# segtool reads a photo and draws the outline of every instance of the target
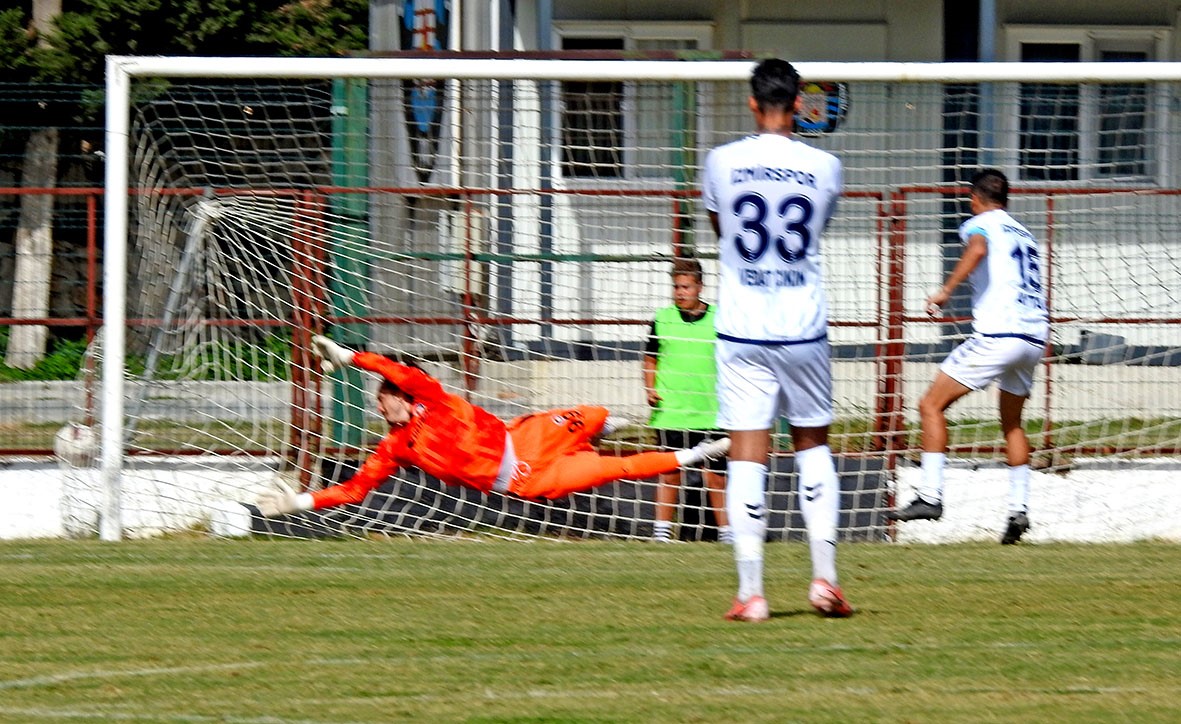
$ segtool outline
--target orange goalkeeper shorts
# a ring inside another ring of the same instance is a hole
[[[518,462],[508,489],[510,493],[525,498],[556,499],[622,478],[641,479],[676,470],[679,465],[673,452],[649,452],[623,457],[603,457],[596,452],[590,442],[601,430],[608,413],[605,407],[582,406],[573,408],[541,412],[517,418],[509,423],[508,428]]]

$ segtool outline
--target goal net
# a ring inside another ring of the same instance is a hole
[[[103,491],[93,522],[106,538],[213,526],[219,532],[301,536],[458,535],[573,537],[650,537],[657,480],[625,480],[557,502],[537,502],[446,486],[414,469],[402,470],[360,504],[267,520],[247,506],[278,479],[308,491],[345,481],[387,430],[374,408],[375,377],[356,370],[322,374],[310,350],[313,333],[419,365],[450,390],[502,418],[578,404],[598,404],[638,423],[601,441],[602,454],[625,455],[656,447],[640,373],[653,315],[672,301],[671,259],[693,255],[706,267],[704,299],[715,300],[718,246],[699,198],[700,169],[707,149],[751,132],[746,62],[394,59],[237,59],[112,58],[109,67],[106,329],[101,337],[101,392],[85,415],[102,423],[102,466],[76,466],[71,473]],[[969,333],[966,287],[938,320],[926,317],[922,301],[959,257],[958,226],[968,215],[964,182],[983,165],[1002,168],[1014,184],[1010,208],[1046,246],[1043,275],[1054,315],[1054,336],[1025,415],[1035,452],[1034,505],[1055,537],[1104,538],[1108,526],[1145,527],[1072,508],[1074,520],[1046,521],[1058,494],[1073,499],[1118,464],[1140,466],[1124,491],[1175,468],[1181,441],[1181,251],[1172,232],[1181,205],[1172,99],[1179,87],[1123,65],[978,65],[800,64],[806,98],[798,129],[845,164],[845,194],[823,240],[837,419],[831,437],[842,487],[840,530],[844,539],[885,540],[898,535],[882,514],[915,484],[918,443],[915,404],[943,356]],[[992,535],[1004,516],[1003,442],[992,394],[976,393],[952,408],[948,516],[962,510],[965,536]],[[772,539],[803,537],[788,430],[777,429],[768,488]],[[678,491],[681,538],[711,539],[716,521],[698,476],[689,472]]]

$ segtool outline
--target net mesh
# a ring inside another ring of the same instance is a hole
[[[600,404],[639,423],[603,441],[604,455],[654,448],[640,365],[654,310],[671,303],[670,259],[687,254],[703,259],[706,300],[714,301],[717,244],[698,197],[699,175],[706,150],[751,131],[745,84],[716,82],[405,81],[143,80],[134,94],[128,356],[126,527],[134,532],[198,526],[235,516],[239,508],[278,476],[305,490],[346,479],[385,431],[373,408],[374,379],[354,370],[321,376],[308,344],[312,333],[419,364],[452,391],[502,417],[576,404]],[[963,182],[984,164],[1005,168],[1015,184],[1010,209],[1047,246],[1045,277],[1055,322],[1053,343],[1026,410],[1038,470],[1061,479],[1099,458],[1132,461],[1177,454],[1181,432],[1179,250],[1172,235],[1180,185],[1167,161],[1175,141],[1155,100],[1178,91],[1168,84],[848,83],[848,111],[822,101],[810,106],[838,128],[806,139],[843,159],[846,191],[824,239],[837,416],[831,435],[842,486],[841,536],[876,541],[894,535],[882,513],[914,485],[917,451],[916,403],[943,356],[970,332],[965,288],[935,321],[923,313],[923,300],[959,257],[958,225],[969,215]],[[549,504],[454,488],[405,469],[360,505],[270,521],[250,516],[229,526],[284,535],[650,536],[656,480],[626,480]],[[953,467],[999,466],[1004,450],[992,395],[976,393],[950,410]],[[788,433],[779,429],[769,484],[772,538],[802,538]],[[715,519],[692,472],[681,487],[681,537],[711,538]]]

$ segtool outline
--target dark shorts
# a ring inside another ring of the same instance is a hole
[[[675,450],[693,447],[708,438],[717,438],[722,437],[723,433],[716,431],[701,431],[671,430],[657,429],[657,443],[662,449]],[[726,473],[727,457],[722,457],[717,459],[707,461],[702,465],[705,469],[719,473]]]

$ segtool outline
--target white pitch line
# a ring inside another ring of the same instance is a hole
[[[322,720],[282,718],[269,716],[263,717],[238,717],[230,715],[213,715],[162,714],[158,712],[121,712],[102,709],[91,711],[67,709],[0,707],[0,715],[7,715],[57,720],[64,719],[86,719],[104,721],[137,721],[142,720],[176,722],[215,722],[233,724],[366,724],[362,722],[343,722],[339,720]]]
[[[79,671],[4,681],[0,681],[0,690],[11,690],[52,685],[74,681],[181,674],[242,669],[257,669],[272,665],[268,662],[244,661],[245,662],[136,669],[108,669],[89,671]],[[822,647],[806,646],[811,651],[831,651],[836,652],[902,650],[948,650],[946,645],[887,643],[874,645],[868,644],[851,645],[847,644],[834,644]],[[492,652],[477,654],[468,653],[444,654],[418,658],[417,661],[449,661],[459,657],[466,659],[521,661],[521,656],[505,652]],[[383,659],[377,658],[362,659],[316,659],[303,662],[304,667],[373,665]],[[993,648],[1031,648],[1030,644],[1023,642],[995,642],[982,646],[965,646],[956,648],[986,649]],[[741,652],[743,648],[725,647],[710,647],[702,651],[708,655]],[[607,652],[606,656],[621,655]],[[384,659],[388,661],[399,661],[395,659]]]
[[[104,670],[66,673],[4,681],[0,681],[0,690],[8,690],[41,686],[81,680],[126,677],[135,677],[215,671],[262,667],[268,665],[261,662],[241,662],[229,664],[216,664],[176,667],[161,667],[133,670]]]
[[[325,724],[329,722],[339,724],[337,719],[290,719],[274,717],[248,717],[185,715],[178,713],[167,715],[158,712],[144,713],[103,710],[88,711],[73,709],[46,709],[42,706],[37,709],[21,709],[17,707],[0,706],[0,715],[47,719],[96,719],[102,722],[110,722],[115,719],[119,722],[138,722],[143,719],[152,722],[227,722],[231,724]]]

